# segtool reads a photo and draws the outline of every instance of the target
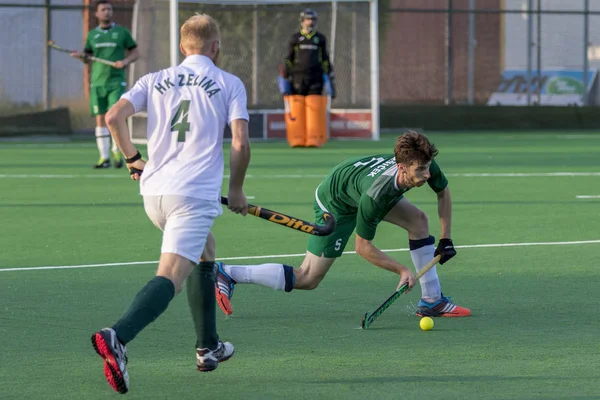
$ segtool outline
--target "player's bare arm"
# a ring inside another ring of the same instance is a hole
[[[121,99],[106,113],[106,122],[112,136],[120,149],[126,160],[127,166],[131,171],[136,170],[143,171],[145,165],[145,161],[138,157],[138,151],[132,142],[130,137],[127,122],[127,118],[134,114],[135,110],[132,103],[125,99]],[[142,173],[132,173],[131,178],[135,180],[139,180]]]
[[[231,121],[232,140],[230,154],[230,175],[228,196],[229,200],[228,208],[235,213],[239,213],[246,215],[248,207],[246,198],[243,192],[243,185],[245,176],[250,160],[250,143],[248,129],[248,121],[241,119]]]
[[[115,62],[115,68],[120,69],[127,67],[129,65],[137,60],[140,56],[139,52],[137,48],[128,51],[127,57],[122,60],[118,61]]]
[[[362,257],[372,264],[380,268],[385,269],[400,275],[401,279],[398,287],[402,286],[405,282],[409,284],[409,291],[415,284],[414,276],[411,270],[398,262],[384,253],[375,246],[373,244],[371,240],[364,239],[357,234],[355,244],[356,252]]]
[[[437,193],[438,207],[438,213],[440,221],[441,238],[446,238],[451,239],[451,225],[452,205],[450,191],[448,185],[443,191]]]

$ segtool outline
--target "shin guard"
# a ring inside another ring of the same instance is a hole
[[[287,138],[288,142],[291,147],[304,147],[306,144],[306,130],[305,97],[300,95],[289,95],[284,96],[285,108],[286,112],[285,117]]]
[[[306,109],[306,147],[320,147],[327,142],[327,97],[319,95],[309,95],[305,97]]]

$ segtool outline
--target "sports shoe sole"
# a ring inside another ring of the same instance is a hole
[[[221,293],[220,289],[217,286],[215,289],[215,295],[217,303],[224,314],[228,316],[232,314],[232,309],[231,304],[229,298],[225,294]]]
[[[217,364],[207,364],[201,365],[203,366],[197,365],[197,367],[198,371],[203,372],[209,372],[213,371],[217,368],[219,363],[224,362],[228,360],[235,354],[235,349],[229,356],[220,360],[219,360]]]
[[[110,168],[110,161],[109,163],[105,163],[99,164],[93,166],[93,169],[105,169]]]
[[[96,352],[104,361],[104,374],[107,381],[113,389],[119,393],[124,394],[128,392],[128,390],[125,384],[124,380],[114,356],[100,331],[91,336],[91,341]]]
[[[455,318],[462,317],[469,317],[471,314],[469,309],[468,313],[454,313],[454,312],[438,314],[432,313],[422,313],[418,312],[415,314],[419,317],[423,317],[425,316],[432,317],[451,317]]]

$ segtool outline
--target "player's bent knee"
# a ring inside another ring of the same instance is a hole
[[[317,288],[322,280],[322,277],[318,278],[314,278],[307,281],[304,289],[307,290],[313,290]]]
[[[428,236],[429,232],[428,225],[428,218],[425,212],[418,210],[411,222],[409,229],[410,233],[411,233],[419,237],[424,237]]]
[[[209,232],[203,252],[201,257],[201,261],[207,262],[208,261],[215,261],[216,257],[216,242],[214,237],[211,232]]]
[[[110,125],[114,125],[116,122],[117,116],[117,112],[114,111],[114,109],[110,109],[107,114],[105,114],[104,118],[98,118],[97,121],[97,125],[103,126]]]
[[[310,272],[301,269],[296,271],[295,276],[295,280],[294,287],[295,289],[310,290],[316,289],[325,276],[321,275],[310,274]]]
[[[428,218],[425,212],[421,210],[418,210],[417,218],[417,222],[420,227],[424,227],[427,228],[428,226]]]
[[[196,265],[196,263],[180,255],[173,253],[162,253],[158,269],[156,276],[162,276],[172,281],[175,288],[175,294],[181,292],[184,283],[186,279],[192,272]]]

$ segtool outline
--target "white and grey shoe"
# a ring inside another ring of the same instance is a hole
[[[125,395],[129,389],[129,378],[126,366],[127,362],[126,347],[120,343],[114,330],[110,328],[105,328],[92,335],[91,340],[95,350],[100,357],[104,360],[104,374],[107,381],[115,391]]]
[[[227,360],[233,356],[234,352],[234,346],[229,342],[225,342],[219,341],[216,350],[210,350],[207,348],[200,349],[198,348],[196,352],[197,358],[197,366],[198,370],[204,372],[208,372],[213,370],[217,368],[219,363]]]

